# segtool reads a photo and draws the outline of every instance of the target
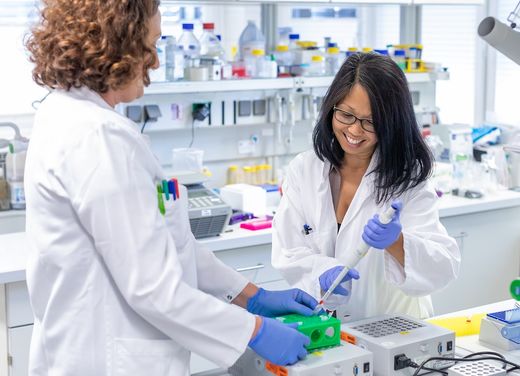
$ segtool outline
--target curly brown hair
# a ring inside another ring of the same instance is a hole
[[[153,48],[147,40],[149,19],[155,15],[159,8],[160,0],[43,0],[40,21],[33,28],[25,43],[30,55],[30,61],[34,63],[33,78],[37,84],[54,89],[58,88],[67,89],[85,86],[99,93],[104,93],[111,89],[121,88],[133,80],[141,73],[146,86],[150,83],[148,71],[155,63],[156,58]]]

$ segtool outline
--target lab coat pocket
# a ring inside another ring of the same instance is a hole
[[[319,241],[320,237],[318,232],[313,232],[308,234],[304,235],[306,243],[315,253],[320,253],[320,243]]]
[[[146,376],[150,375],[159,376],[173,376],[175,373],[174,364],[176,347],[173,341],[169,340],[151,340],[137,339],[115,338],[115,350],[113,368],[113,375],[118,376],[128,375],[139,376]]]

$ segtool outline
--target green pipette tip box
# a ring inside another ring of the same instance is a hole
[[[336,346],[340,345],[340,338],[341,322],[336,318],[325,315],[315,315],[309,317],[297,314],[292,314],[288,315],[280,316],[275,319],[287,324],[292,323],[298,323],[298,330],[310,338],[310,344],[306,347],[309,352],[323,348]]]

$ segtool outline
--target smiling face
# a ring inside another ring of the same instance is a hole
[[[365,131],[361,126],[360,120],[351,125],[344,124],[339,121],[333,115],[332,122],[333,132],[345,154],[346,160],[350,156],[366,159],[370,159],[375,150],[377,143],[377,137],[375,133]],[[350,91],[348,95],[335,105],[340,110],[345,111],[361,119],[372,119],[372,115],[369,97],[365,89],[360,84],[355,84]]]

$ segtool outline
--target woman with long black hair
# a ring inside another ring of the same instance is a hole
[[[388,57],[373,53],[350,56],[341,67],[324,98],[319,118],[313,133],[313,150],[300,154],[290,163],[284,186],[284,195],[274,220],[272,263],[292,285],[297,286],[319,299],[343,268],[343,261],[347,254],[356,250],[364,241],[372,248],[359,263],[356,270],[351,270],[336,289],[328,302],[331,309],[336,309],[341,318],[360,318],[386,313],[405,313],[420,318],[429,317],[433,312],[429,294],[444,287],[457,276],[460,263],[460,254],[456,241],[449,236],[439,220],[436,195],[428,180],[432,169],[432,157],[419,131],[406,78],[397,65]],[[389,224],[382,224],[376,213],[381,213],[390,206],[396,210],[392,220]]]

